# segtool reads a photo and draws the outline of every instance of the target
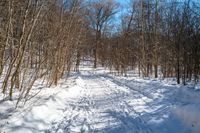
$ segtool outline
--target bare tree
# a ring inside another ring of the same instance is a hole
[[[91,21],[91,25],[95,33],[95,37],[96,39],[94,48],[93,46],[94,62],[94,68],[98,67],[97,66],[97,59],[99,55],[100,57],[102,46],[102,35],[104,30],[105,32],[106,25],[107,25],[109,20],[116,12],[117,5],[113,2],[115,1],[109,0],[104,1],[102,0],[96,0],[98,1],[91,2],[88,10],[89,14],[89,20]]]

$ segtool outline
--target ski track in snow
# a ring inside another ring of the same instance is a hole
[[[99,73],[92,70],[83,69],[75,77],[72,85],[67,85],[64,83],[59,86],[63,89],[57,89],[60,91],[52,91],[52,94],[41,103],[35,103],[28,113],[19,118],[16,119],[20,121],[16,125],[16,120],[10,121],[8,125],[4,126],[2,131],[9,132],[24,132],[29,133],[33,132],[58,133],[170,133],[175,133],[179,132],[184,133],[190,132],[190,130],[184,127],[174,116],[171,112],[171,108],[176,104],[174,99],[170,98],[175,92],[174,86],[165,86],[159,82],[155,81],[149,81],[131,80],[123,78],[117,78],[104,73]],[[31,115],[33,115],[33,121],[29,120]]]
[[[137,130],[143,132],[149,133],[152,131],[149,129],[144,129],[138,125],[145,126],[145,121],[140,118],[140,113],[137,112],[129,106],[126,100],[129,96],[129,92],[128,88],[119,87],[117,84],[110,81],[103,77],[95,75],[89,72],[87,72],[82,74],[77,80],[78,86],[80,86],[82,89],[80,93],[84,95],[78,99],[76,98],[71,102],[69,104],[73,109],[75,115],[70,118],[69,117],[66,123],[66,118],[59,122],[55,123],[58,128],[54,131],[57,132],[57,129],[63,130],[66,132],[98,132],[98,127],[100,132],[102,126],[114,127],[118,125],[118,124],[122,124],[121,129],[117,129],[115,130],[132,131]],[[133,111],[137,118],[136,117],[137,125],[134,124],[132,119],[129,118],[129,113]],[[141,94],[137,94],[134,98],[141,98]],[[52,132],[52,129],[48,130]],[[145,103],[144,99],[142,102]],[[109,128],[107,131],[109,132]],[[64,127],[64,129],[61,128]]]

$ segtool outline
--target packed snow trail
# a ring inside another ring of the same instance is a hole
[[[182,124],[171,112],[173,106],[177,103],[174,97],[174,93],[176,93],[176,88],[173,86],[165,85],[158,81],[141,79],[131,79],[123,77],[118,77],[110,75],[103,71],[99,70],[88,69],[83,69],[78,73],[72,75],[68,81],[62,80],[59,86],[52,88],[46,88],[45,92],[42,92],[35,98],[40,100],[33,101],[28,111],[26,110],[21,110],[22,114],[20,117],[15,112],[7,124],[5,120],[2,131],[8,132],[31,133],[41,132],[52,133],[175,133],[179,132],[184,133],[192,132]]]
[[[130,108],[126,100],[128,100],[130,91],[123,87],[121,87],[114,83],[108,80],[103,77],[95,75],[87,71],[83,72],[77,80],[77,84],[82,89],[80,92],[81,96],[70,101],[69,105],[73,108],[72,112],[75,112],[72,114],[76,114],[74,118],[70,118],[70,123],[62,127],[68,126],[67,130],[64,128],[65,132],[102,132],[101,130],[106,127],[105,132],[115,132],[119,131],[124,132],[128,131],[135,132],[133,131],[147,132],[147,133],[152,131],[148,128],[144,129],[145,123],[142,119],[138,118],[140,114]],[[131,110],[134,111],[136,117],[135,121],[128,117]],[[141,97],[139,93],[133,98],[137,99]],[[145,103],[143,99],[137,103],[138,105],[142,101],[141,105]],[[54,124],[63,124],[63,121]],[[116,129],[110,129],[108,128],[116,127]],[[117,127],[119,125],[122,127]]]

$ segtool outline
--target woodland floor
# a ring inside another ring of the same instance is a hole
[[[50,133],[133,133],[187,133],[200,131],[198,127],[200,123],[199,117],[196,114],[195,118],[191,118],[191,112],[187,111],[189,107],[190,109],[195,106],[195,112],[199,115],[200,108],[198,108],[200,104],[200,91],[190,87],[189,85],[184,87],[185,86],[178,85],[172,80],[147,79],[135,77],[133,73],[128,73],[127,77],[119,76],[115,76],[102,68],[94,69],[89,66],[83,66],[80,68],[80,72],[73,72],[68,79],[63,77],[58,86],[49,88],[44,87],[39,81],[35,84],[32,93],[33,95],[39,91],[40,93],[27,102],[25,106],[21,106],[15,110],[13,106],[16,101],[0,101],[0,132],[31,133],[43,132]]]

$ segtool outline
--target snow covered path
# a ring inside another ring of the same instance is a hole
[[[135,78],[121,77],[112,76],[101,70],[83,69],[77,74],[72,75],[67,82],[63,79],[60,83],[60,86],[52,88],[46,88],[27,105],[28,110],[26,109],[20,108],[9,117],[4,122],[0,122],[2,125],[2,131],[9,132],[29,133],[44,132],[49,133],[53,132],[64,133],[139,133],[175,133],[179,132],[184,133],[192,132],[175,117],[172,112],[173,107],[178,103],[174,96],[177,91],[176,87],[164,84],[158,81]],[[18,115],[20,111],[22,115]]]

